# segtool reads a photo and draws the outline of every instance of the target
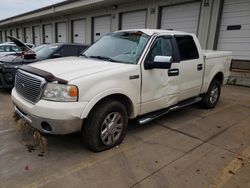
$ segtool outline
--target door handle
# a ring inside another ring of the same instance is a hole
[[[169,69],[168,72],[168,76],[178,76],[179,74],[179,69]]]
[[[197,67],[198,72],[199,71],[203,69],[203,65],[202,64],[198,64]]]

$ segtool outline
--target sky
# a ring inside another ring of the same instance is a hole
[[[10,17],[20,14],[30,11],[46,6],[61,2],[65,0],[0,0],[0,20]]]

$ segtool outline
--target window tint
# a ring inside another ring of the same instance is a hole
[[[71,46],[64,46],[55,53],[57,53],[61,55],[62,57],[73,56],[78,56],[78,50],[79,52],[78,46],[73,46],[69,45]]]
[[[147,57],[147,61],[153,62],[156,55],[157,56],[172,56],[172,49],[171,42],[169,38],[160,37],[156,39],[154,43],[154,46],[149,53]]]
[[[194,59],[198,59],[199,57],[198,51],[195,43],[192,36],[176,36],[176,40],[179,48],[181,60],[187,60]]]

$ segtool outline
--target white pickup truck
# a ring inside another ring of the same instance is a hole
[[[230,73],[231,52],[213,51],[203,51],[195,35],[183,32],[160,30],[142,29],[144,30],[128,30],[109,33],[96,42],[79,57],[62,58],[40,62],[21,67],[16,74],[15,87],[12,91],[12,98],[16,114],[33,127],[43,133],[54,134],[65,134],[80,131],[86,146],[93,151],[103,151],[121,143],[125,136],[128,119],[138,118],[139,123],[143,124],[169,112],[200,101],[205,108],[214,108],[219,99],[221,87],[227,80]]]

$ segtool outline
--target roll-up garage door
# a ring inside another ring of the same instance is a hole
[[[27,43],[31,43],[31,32],[29,27],[25,27],[27,28],[24,28],[25,34],[25,40],[23,40]]]
[[[36,46],[40,45],[41,43],[40,30],[40,26],[34,26],[33,29],[33,41]]]
[[[122,13],[121,16],[121,29],[142,29],[146,28],[146,20],[147,14],[146,10],[142,10],[140,11],[135,11],[126,13]]]
[[[198,29],[200,12],[201,3],[202,2],[198,1],[197,2],[187,3],[178,5],[163,7],[161,13],[161,17],[160,28],[163,29],[175,30],[180,31],[184,31],[197,34],[198,33]]]
[[[86,29],[86,24],[84,19],[80,19],[82,20],[76,20],[72,21],[72,39],[74,43],[85,43],[86,41],[86,32],[84,31],[86,31],[85,27]]]
[[[63,23],[57,23],[57,35],[56,39],[58,43],[62,42],[60,43],[67,42],[67,26],[65,22],[61,22]]]
[[[46,44],[52,43],[52,25],[50,24],[46,24],[48,25],[44,25],[43,28],[43,42]]]
[[[233,59],[242,60],[250,60],[250,0],[225,0],[224,3],[221,22],[219,35],[217,49],[220,50],[225,50],[232,51],[233,53]]]
[[[94,38],[93,36],[94,41],[98,40],[100,37],[110,32],[111,30],[111,17],[109,16],[105,16],[101,17],[98,17],[94,18]]]
[[[5,42],[5,32],[3,30],[1,34],[2,36],[2,42]]]
[[[12,29],[12,36],[15,37],[16,37],[16,29]]]
[[[17,37],[19,40],[23,40],[22,37],[22,29],[21,28],[17,28]]]

